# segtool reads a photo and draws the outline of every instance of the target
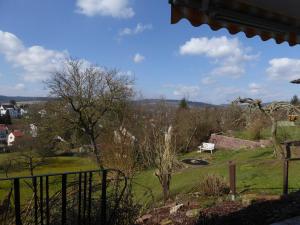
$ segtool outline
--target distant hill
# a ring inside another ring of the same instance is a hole
[[[11,100],[15,100],[15,101],[20,103],[21,101],[22,103],[29,102],[39,102],[53,100],[53,98],[47,97],[34,97],[14,96],[6,96],[0,95],[0,103],[7,103]],[[188,105],[191,107],[199,107],[197,108],[204,107],[215,107],[218,105],[215,105],[207,103],[202,102],[188,101]],[[148,105],[155,105],[161,101],[161,99],[145,99],[141,100],[135,100],[134,102],[139,104]],[[165,99],[164,101],[171,106],[178,106],[180,102],[180,100]]]
[[[215,105],[207,103],[202,102],[188,101],[188,105],[191,107],[199,108],[204,107],[215,107],[218,105]],[[145,99],[141,100],[136,100],[135,102],[140,104],[147,105],[155,105],[161,101],[161,99]],[[178,106],[180,102],[180,100],[165,99],[164,101],[171,106]]]
[[[17,102],[30,102],[47,101],[52,99],[48,97],[32,97],[16,96],[6,96],[0,95],[0,103],[7,103],[11,100],[15,100]]]

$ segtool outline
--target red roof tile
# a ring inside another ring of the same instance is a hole
[[[23,132],[19,130],[14,130],[13,133],[15,137],[20,137],[24,136]]]

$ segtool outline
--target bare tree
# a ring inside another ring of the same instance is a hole
[[[256,100],[249,98],[239,98],[234,101],[236,103],[246,104],[251,108],[257,109],[269,118],[272,124],[271,128],[271,132],[272,140],[274,147],[274,156],[277,157],[280,155],[282,157],[284,156],[284,152],[280,143],[277,137],[277,124],[276,113],[280,110],[281,110],[285,111],[288,115],[291,114],[298,114],[300,113],[300,109],[297,107],[287,102],[274,102],[270,104],[263,106],[261,100],[256,99]]]
[[[42,138],[33,138],[29,136],[24,135],[24,136],[16,140],[13,147],[14,151],[19,152],[19,156],[15,160],[18,165],[23,169],[27,169],[32,177],[34,174],[35,169],[46,164],[46,155],[44,151],[43,152],[43,147],[44,147]]]
[[[100,136],[102,127],[103,127],[108,116],[118,110],[118,105],[121,104],[133,95],[132,88],[131,90],[132,81],[126,76],[122,75],[116,70],[106,70],[93,66],[86,66],[80,61],[71,60],[66,63],[65,68],[60,71],[55,72],[52,78],[47,81],[47,85],[50,90],[51,95],[60,99],[63,107],[69,107],[71,112],[71,116],[66,117],[69,123],[82,130],[89,139],[94,153],[96,157],[98,164],[102,166],[100,150],[97,140]]]

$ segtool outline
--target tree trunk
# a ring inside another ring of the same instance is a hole
[[[193,132],[191,136],[189,138],[185,148],[185,152],[188,152],[188,150],[194,136],[195,136],[197,129],[197,127],[196,127]]]
[[[100,152],[97,145],[95,138],[92,134],[90,137],[91,140],[91,144],[93,148],[93,151],[96,157],[97,163],[102,170],[103,168],[103,166],[100,154]]]
[[[156,171],[155,174],[159,180],[160,184],[161,184],[163,197],[164,203],[166,203],[168,199],[169,201],[170,195],[170,189],[171,175],[169,174],[162,174],[158,171]]]
[[[166,174],[162,176],[162,183],[163,195],[164,203],[168,202],[166,201],[169,200],[170,196],[170,175],[168,174]]]

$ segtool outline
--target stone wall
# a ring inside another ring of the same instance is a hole
[[[271,141],[269,140],[252,141],[248,140],[241,139],[232,137],[224,136],[225,135],[212,134],[209,141],[210,143],[214,143],[216,146],[216,148],[233,149],[241,149],[246,148],[251,149],[261,147],[267,147],[272,145]]]

